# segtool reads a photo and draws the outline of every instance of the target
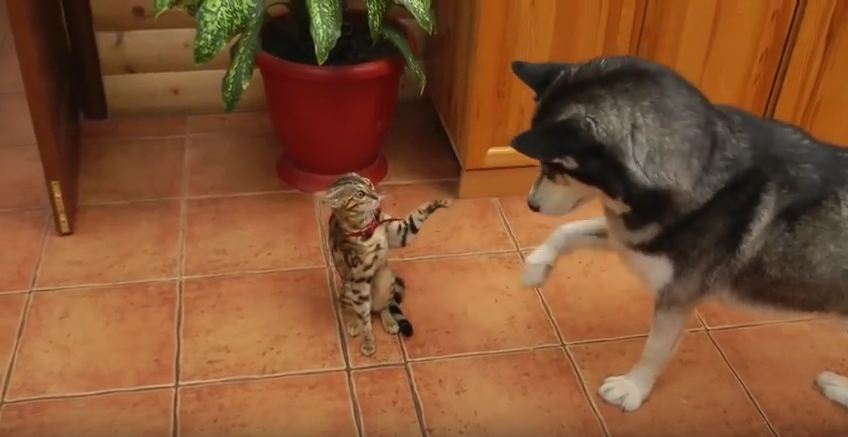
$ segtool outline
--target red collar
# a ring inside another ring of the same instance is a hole
[[[382,215],[381,211],[382,210],[378,209],[375,214],[374,218],[364,227],[360,230],[345,234],[349,237],[362,237],[365,239],[370,239],[377,228],[381,225],[390,222],[396,221],[400,221],[402,219],[395,218],[381,219]]]

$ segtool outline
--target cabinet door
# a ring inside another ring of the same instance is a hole
[[[510,65],[513,60],[538,61],[580,61],[605,54],[634,54],[646,0],[450,0],[434,2],[440,30],[427,47],[431,57],[430,93],[465,169],[510,167],[535,164],[507,147],[512,137],[528,126],[534,105],[531,92],[513,76]]]
[[[797,4],[797,0],[648,0],[638,51],[639,55],[673,67],[698,86],[713,102],[734,105],[760,115],[765,115],[769,100],[792,23]]]
[[[848,147],[848,61],[848,3],[844,0],[817,0],[807,2],[780,92],[774,114],[775,118],[803,127],[822,140]]]

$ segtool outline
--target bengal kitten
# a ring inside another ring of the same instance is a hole
[[[371,313],[379,313],[384,329],[391,334],[399,333],[407,337],[412,335],[413,327],[400,308],[405,292],[405,285],[402,279],[394,275],[387,262],[389,248],[405,247],[419,231],[423,222],[436,211],[451,205],[449,200],[437,200],[426,203],[402,219],[392,218],[380,211],[381,197],[370,180],[354,173],[340,177],[321,201],[333,211],[329,220],[329,242],[335,267],[343,282],[340,297],[347,333],[353,337],[364,335],[360,348],[363,355],[369,356],[374,354],[376,350],[371,321]]]

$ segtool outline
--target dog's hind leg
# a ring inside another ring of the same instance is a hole
[[[606,378],[599,390],[599,394],[606,402],[618,406],[627,411],[633,411],[639,408],[649,395],[657,379],[674,353],[684,333],[685,326],[693,311],[693,306],[689,304],[682,305],[678,304],[668,305],[659,300],[655,308],[653,323],[640,359],[626,374],[619,376],[613,376]]]
[[[825,371],[817,375],[816,382],[825,397],[845,407],[848,407],[848,378],[845,377],[830,371]]]

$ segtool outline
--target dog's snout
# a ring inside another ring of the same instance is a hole
[[[527,204],[529,209],[534,212],[539,212],[540,210],[540,206],[536,204],[535,204],[531,201],[528,200]]]

